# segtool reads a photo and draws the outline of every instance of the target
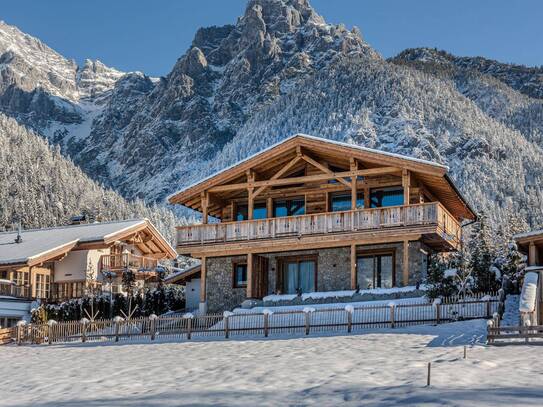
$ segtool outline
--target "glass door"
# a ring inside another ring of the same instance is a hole
[[[316,291],[316,262],[312,260],[296,260],[292,261],[286,261],[284,268],[284,294],[295,294],[299,292],[303,293]]]
[[[357,278],[358,284],[361,289],[380,288],[390,288],[396,285],[395,277],[394,257],[393,253],[384,253],[380,254],[365,255],[357,258]]]

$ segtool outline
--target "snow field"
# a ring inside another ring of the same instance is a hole
[[[421,326],[346,336],[327,336],[272,340],[201,341],[191,342],[120,345],[46,346],[27,347],[7,346],[0,349],[0,364],[3,375],[3,384],[0,391],[3,406],[129,406],[177,406],[181,405],[220,406],[332,405],[361,406],[419,405],[430,406],[540,406],[543,392],[540,382],[543,366],[533,361],[543,358],[543,347],[529,346],[489,347],[479,345],[485,341],[485,321],[475,320],[436,326]],[[427,362],[432,362],[432,385],[426,388]],[[467,359],[463,360],[463,347],[468,344]]]

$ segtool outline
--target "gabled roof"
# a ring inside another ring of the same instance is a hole
[[[288,161],[288,153],[295,154],[295,150],[299,147],[318,154],[329,155],[348,162],[350,156],[374,167],[385,166],[400,167],[411,171],[417,175],[424,184],[432,184],[437,195],[441,197],[443,201],[454,201],[457,208],[456,215],[469,219],[475,219],[475,213],[453,183],[447,173],[449,167],[434,162],[346,143],[303,134],[296,134],[257,153],[199,181],[171,195],[168,200],[172,204],[180,204],[199,210],[191,204],[201,193],[213,187],[230,183],[244,175],[246,171],[250,169],[258,172],[260,168],[277,161],[280,165],[281,155]]]
[[[74,249],[83,248],[87,245],[94,245],[106,247],[116,241],[125,239],[135,233],[145,230],[152,238],[155,248],[152,254],[162,254],[162,257],[175,258],[177,253],[149,220],[145,219],[75,225],[21,231],[22,242],[16,244],[17,231],[4,232],[0,233],[0,265],[26,265],[30,266],[54,259]]]

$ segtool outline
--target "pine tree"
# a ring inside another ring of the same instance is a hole
[[[498,290],[501,285],[494,271],[494,262],[496,254],[490,230],[487,225],[488,219],[484,213],[480,215],[478,222],[473,225],[468,245],[471,257],[469,265],[474,281],[474,289],[479,292],[489,292]]]

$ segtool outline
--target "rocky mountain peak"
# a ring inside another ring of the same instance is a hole
[[[100,99],[115,86],[115,84],[125,73],[107,66],[98,60],[94,60],[86,59],[83,66],[77,70],[76,81],[78,87],[82,98],[86,98],[91,100]]]

